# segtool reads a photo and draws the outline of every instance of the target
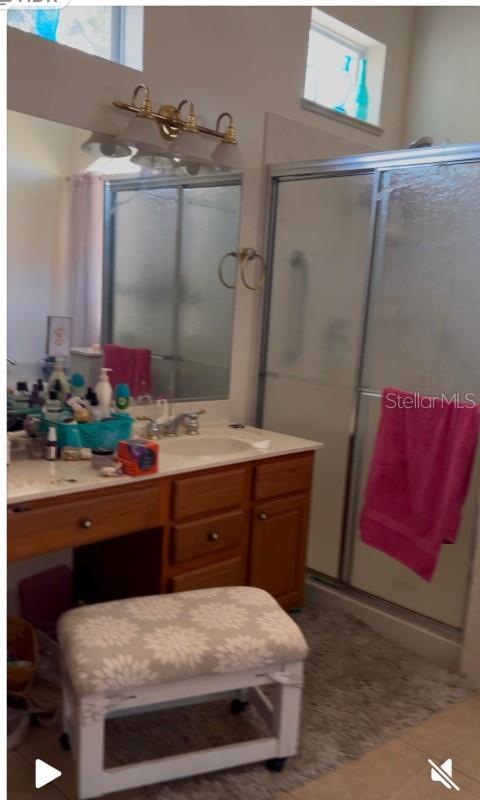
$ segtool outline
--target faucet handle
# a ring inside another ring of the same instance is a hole
[[[185,422],[185,430],[186,434],[194,435],[199,433],[199,415],[205,413],[205,409],[200,409],[199,411],[193,412],[187,412],[184,414]]]
[[[206,409],[200,409],[199,411],[191,412],[185,412],[185,417],[189,418],[190,419],[197,419],[199,415],[206,413]]]

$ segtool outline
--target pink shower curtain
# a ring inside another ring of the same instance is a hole
[[[93,173],[86,173],[82,175],[73,176],[71,180],[71,190],[69,232],[67,247],[67,254],[69,277],[69,312],[73,319],[72,330],[72,346],[90,346],[100,342],[102,299],[104,186],[102,177]]]

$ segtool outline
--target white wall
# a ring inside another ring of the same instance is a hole
[[[7,217],[8,263],[7,299],[9,311],[7,333],[8,353],[23,365],[39,365],[45,354],[48,314],[66,315],[66,279],[63,247],[65,228],[64,208],[68,189],[65,176],[69,174],[70,148],[69,129],[38,119],[33,119],[20,114],[8,114],[8,168]],[[39,377],[37,369],[25,366],[17,370],[17,379],[29,379]]]
[[[146,7],[145,14],[144,74],[13,29],[9,29],[8,107],[79,127],[116,132],[125,126],[125,114],[110,107],[113,99],[128,99],[140,78],[150,86],[154,100],[175,102],[184,97],[193,97],[199,112],[212,124],[220,110],[228,109],[234,114],[249,167],[261,164],[263,113],[271,111],[343,136],[349,135],[368,144],[372,134],[352,132],[345,126],[300,108],[304,77],[311,7],[219,7]],[[387,45],[387,56],[382,123],[385,130],[381,149],[395,147],[400,140],[401,120],[408,70],[408,60],[414,13],[412,8],[379,7],[325,9]]]
[[[82,128],[120,134],[131,117],[111,107],[113,99],[129,99],[135,85],[141,81],[149,84],[155,102],[177,102],[184,97],[191,97],[200,116],[211,125],[221,111],[228,110],[234,115],[247,167],[245,171],[240,238],[242,246],[263,246],[264,177],[264,131],[266,111],[288,118],[290,132],[275,149],[275,157],[289,156],[294,149],[297,159],[325,156],[339,136],[338,153],[395,148],[400,141],[401,117],[407,80],[409,47],[414,15],[413,9],[388,7],[330,8],[331,12],[387,45],[386,92],[382,113],[383,136],[375,137],[301,108],[310,15],[310,7],[145,7],[144,74],[10,28],[8,32],[8,107]],[[259,295],[239,286],[236,297],[231,382],[232,415],[240,419],[252,419],[258,345]],[[298,141],[297,132],[312,125],[312,134]]]
[[[413,54],[403,141],[407,143],[421,136],[431,135],[437,145],[448,139],[454,144],[480,141],[480,104],[478,100],[478,88],[480,80],[479,54],[480,50],[480,7],[430,6],[417,9],[412,56]]]

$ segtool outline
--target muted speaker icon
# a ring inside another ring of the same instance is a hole
[[[453,770],[453,763],[451,758],[444,761],[439,767],[432,759],[428,759],[428,762],[431,766],[431,780],[434,782],[440,782],[448,789],[454,789],[458,791],[460,790],[459,786],[452,780]]]

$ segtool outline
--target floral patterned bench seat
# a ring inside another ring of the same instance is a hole
[[[58,636],[68,677],[77,697],[102,694],[111,695],[116,691],[128,688],[164,684],[217,673],[230,673],[301,661],[307,657],[307,643],[297,625],[268,593],[258,588],[239,586],[133,598],[76,608],[65,613],[58,623]]]

